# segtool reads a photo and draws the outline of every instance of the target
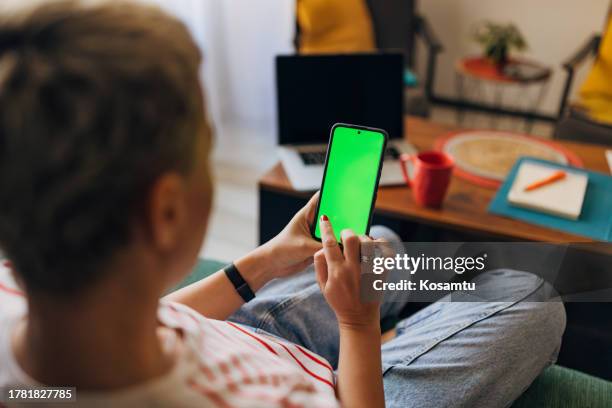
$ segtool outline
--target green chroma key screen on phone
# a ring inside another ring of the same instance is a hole
[[[349,125],[336,125],[332,131],[324,177],[321,189],[321,196],[315,225],[314,236],[320,240],[319,218],[322,214],[328,216],[335,233],[337,239],[340,240],[340,234],[343,229],[351,229],[358,235],[366,234],[378,184],[379,172],[382,161],[382,154],[386,144],[386,134],[382,130],[358,128],[354,128]]]

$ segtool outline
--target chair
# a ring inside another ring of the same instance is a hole
[[[438,53],[442,51],[442,46],[426,19],[415,13],[415,0],[366,0],[367,12],[371,21],[375,50],[401,52],[404,56],[406,68],[405,75],[405,109],[406,113],[425,117],[429,116],[430,102],[432,96],[436,67],[436,60]],[[415,47],[417,38],[421,38],[425,43],[427,60],[425,77],[424,81],[418,81],[413,73],[416,65]],[[301,54],[301,38],[303,29],[299,22],[300,18],[296,14],[296,33],[294,39],[294,45],[297,52]],[[346,48],[352,52],[368,52],[373,51],[366,45],[354,44],[354,46]],[[327,47],[322,52],[346,52],[344,49],[331,50]],[[352,22],[337,21],[337,25],[348,24]],[[328,3],[333,7],[333,1]],[[341,2],[346,0],[335,0]]]
[[[576,140],[607,145],[612,145],[612,116],[601,112],[612,111],[612,89],[608,89],[611,83],[602,82],[602,76],[612,76],[609,66],[612,59],[610,52],[612,48],[612,19],[608,19],[608,27],[604,36],[598,35],[593,36],[563,64],[567,76],[558,111],[559,119],[555,131],[554,137],[558,139]],[[581,88],[581,99],[569,103],[568,99],[572,86],[575,72],[587,59],[596,58],[596,62],[589,76]],[[601,89],[597,89],[597,85],[601,86]],[[585,96],[590,99],[585,101]]]

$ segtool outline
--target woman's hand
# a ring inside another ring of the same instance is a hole
[[[303,269],[312,263],[314,253],[321,248],[321,244],[312,238],[310,232],[310,226],[314,219],[318,197],[318,192],[310,200],[305,207],[300,210],[283,230],[273,239],[242,257],[233,261],[236,267],[251,289],[255,292],[265,285],[270,280],[278,277],[287,276]],[[168,295],[167,299],[188,305],[205,316],[221,320],[225,319],[237,310],[244,302],[222,269],[211,276]]]
[[[321,243],[311,238],[310,227],[314,219],[319,194],[317,193],[310,200],[293,218],[288,224],[276,237],[242,257],[233,261],[236,267],[251,289],[255,292],[272,279],[290,275],[303,269],[313,262],[313,256],[321,247]],[[218,272],[200,281],[166,296],[167,299],[188,305],[205,316],[222,320],[227,318],[239,308],[244,302],[224,272]]]
[[[372,407],[385,407],[380,347],[381,340],[379,302],[362,302],[360,296],[361,275],[360,252],[361,241],[368,241],[366,237],[359,238],[351,230],[344,230],[341,234],[344,251],[340,250],[331,225],[326,216],[321,216],[320,229],[324,248],[315,254],[314,262],[318,284],[328,303],[335,313],[338,321],[340,338],[337,389],[337,394],[342,406],[371,408]]]
[[[312,238],[310,227],[314,221],[316,206],[319,198],[319,194],[317,191],[305,206],[296,214],[282,231],[275,237],[257,249],[263,252],[268,263],[268,267],[270,271],[270,279],[287,276],[302,270],[313,263],[313,256],[321,247],[321,243]]]
[[[362,303],[360,296],[361,275],[360,258],[360,242],[372,242],[370,238],[356,236],[351,230],[342,230],[341,237],[344,249],[342,252],[336,240],[332,226],[327,217],[323,215],[320,220],[320,226],[323,248],[314,255],[314,264],[318,283],[328,303],[335,313],[340,327],[370,329],[374,327],[379,328],[380,321],[379,302]]]

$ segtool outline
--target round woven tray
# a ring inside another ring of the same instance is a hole
[[[533,157],[559,163],[581,167],[581,160],[571,152],[552,142],[527,135],[513,132],[490,130],[472,130],[448,133],[436,142],[436,148],[452,156],[456,163],[455,175],[480,185],[491,188],[498,188],[505,179],[517,159],[524,156]]]

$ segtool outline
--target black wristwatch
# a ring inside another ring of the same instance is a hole
[[[224,268],[224,272],[235,288],[237,292],[246,303],[253,299],[256,296],[248,284],[244,279],[234,264],[233,262]]]

